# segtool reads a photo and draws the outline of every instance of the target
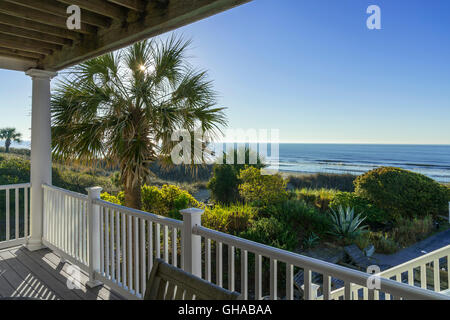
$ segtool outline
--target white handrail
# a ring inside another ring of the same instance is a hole
[[[344,280],[348,282],[366,287],[371,275],[366,273],[341,266],[320,260],[304,256],[291,252],[279,249],[216,231],[198,225],[192,229],[194,234],[223,243],[263,256],[283,262],[312,271],[332,276]],[[381,278],[380,280],[381,284],[380,291],[389,293],[395,296],[410,299],[430,299],[449,300],[450,297],[437,293],[406,285],[389,279]]]
[[[31,183],[23,183],[21,184],[16,184],[2,185],[0,186],[0,190],[14,189],[18,189],[28,187],[28,188],[31,187]]]
[[[83,200],[87,200],[88,199],[87,195],[71,191],[61,188],[52,185],[44,184],[42,186],[44,190],[52,190],[57,191],[68,196],[79,199]]]
[[[165,225],[172,227],[178,228],[182,228],[183,223],[182,221],[162,216],[131,208],[102,200],[97,199],[93,201],[94,204],[114,210],[118,211],[137,218],[146,219]]]

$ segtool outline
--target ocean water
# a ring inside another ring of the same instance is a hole
[[[385,166],[393,166],[421,173],[441,182],[450,182],[450,145],[387,145],[365,144],[279,144],[279,171],[310,173],[349,173],[358,175],[378,167]]]

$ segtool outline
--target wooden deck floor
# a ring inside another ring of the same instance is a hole
[[[86,273],[82,272],[78,280],[69,281],[69,286],[67,281],[72,271],[70,263],[61,264],[58,256],[48,249],[43,249],[38,251],[32,252],[23,247],[16,247],[7,249],[0,250],[0,297],[29,297],[46,300],[115,300],[122,299],[122,297],[108,288],[103,286],[91,289],[86,287],[86,283],[88,279]]]

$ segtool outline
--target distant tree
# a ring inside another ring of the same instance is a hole
[[[11,142],[15,142],[20,143],[22,142],[21,137],[22,137],[21,133],[16,132],[16,128],[2,128],[4,129],[0,129],[0,138],[1,140],[5,140],[5,152],[9,154]]]

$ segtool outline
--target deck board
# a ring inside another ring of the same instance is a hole
[[[123,299],[120,295],[114,292],[106,286],[100,286],[96,288],[89,288],[85,285],[89,277],[82,270],[79,279],[71,279],[75,285],[75,288],[69,288],[68,283],[70,276],[70,263],[61,263],[58,256],[48,249],[44,249],[32,252],[23,247],[16,247],[7,249],[0,250],[0,297],[29,297],[47,300],[61,299],[68,300],[114,300]]]

